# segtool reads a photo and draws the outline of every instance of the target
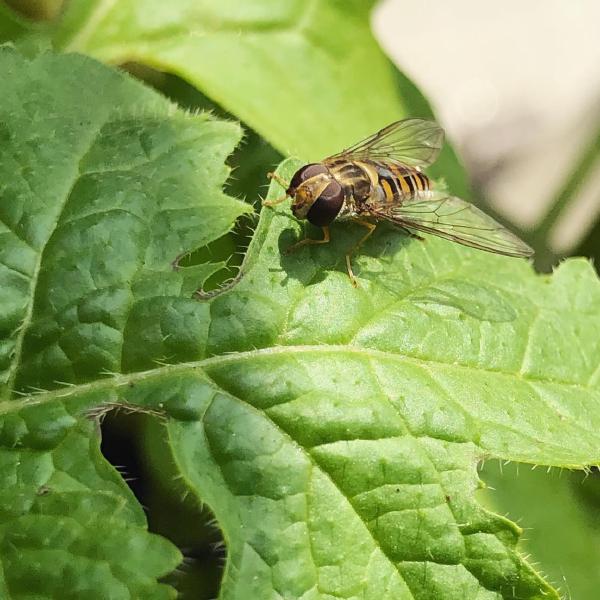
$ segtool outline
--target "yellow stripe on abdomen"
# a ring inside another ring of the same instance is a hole
[[[386,201],[391,203],[394,199],[394,193],[389,183],[384,179],[380,179],[379,182],[383,190],[385,195]]]

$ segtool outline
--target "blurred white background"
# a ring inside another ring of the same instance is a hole
[[[596,0],[506,0],[502,3],[480,2],[476,0],[386,0],[380,4],[374,16],[374,29],[382,46],[397,64],[417,83],[433,104],[440,121],[455,144],[476,183],[497,210],[523,226],[533,226],[544,215],[549,204],[600,124],[600,2]],[[577,244],[600,215],[600,168],[598,164],[594,174],[579,191],[577,200],[561,218],[549,236],[554,251],[566,252]]]

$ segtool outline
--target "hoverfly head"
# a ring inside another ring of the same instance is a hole
[[[291,209],[295,217],[301,219],[307,219],[312,225],[323,226],[329,225],[336,217],[342,208],[344,197],[342,186],[338,183],[324,165],[316,163],[307,165],[298,170],[293,177],[286,193],[294,199]]]

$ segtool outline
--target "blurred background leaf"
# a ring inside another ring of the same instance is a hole
[[[600,581],[599,569],[600,559],[600,478],[595,470],[589,476],[583,473],[557,469],[533,468],[529,465],[513,463],[503,465],[497,461],[488,461],[480,474],[492,489],[485,490],[485,501],[490,508],[502,513],[525,528],[521,545],[521,552],[531,555],[531,561],[536,564],[545,577],[559,589],[565,598],[576,600],[597,598]]]
[[[34,20],[49,21],[58,17],[64,5],[64,0],[5,0],[7,5],[24,16]]]

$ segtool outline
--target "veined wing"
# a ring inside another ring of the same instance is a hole
[[[351,160],[371,159],[376,160],[394,160],[413,167],[426,167],[435,161],[441,149],[444,139],[444,131],[434,121],[412,118],[394,122],[376,133],[337,154],[325,159],[325,163],[334,159],[345,158]]]
[[[401,205],[380,204],[370,206],[370,211],[376,216],[384,218],[404,227],[428,233],[468,246],[494,253],[516,257],[530,257],[535,253],[528,245],[500,224],[473,205],[465,201],[438,191],[422,192],[411,198],[407,198]]]

